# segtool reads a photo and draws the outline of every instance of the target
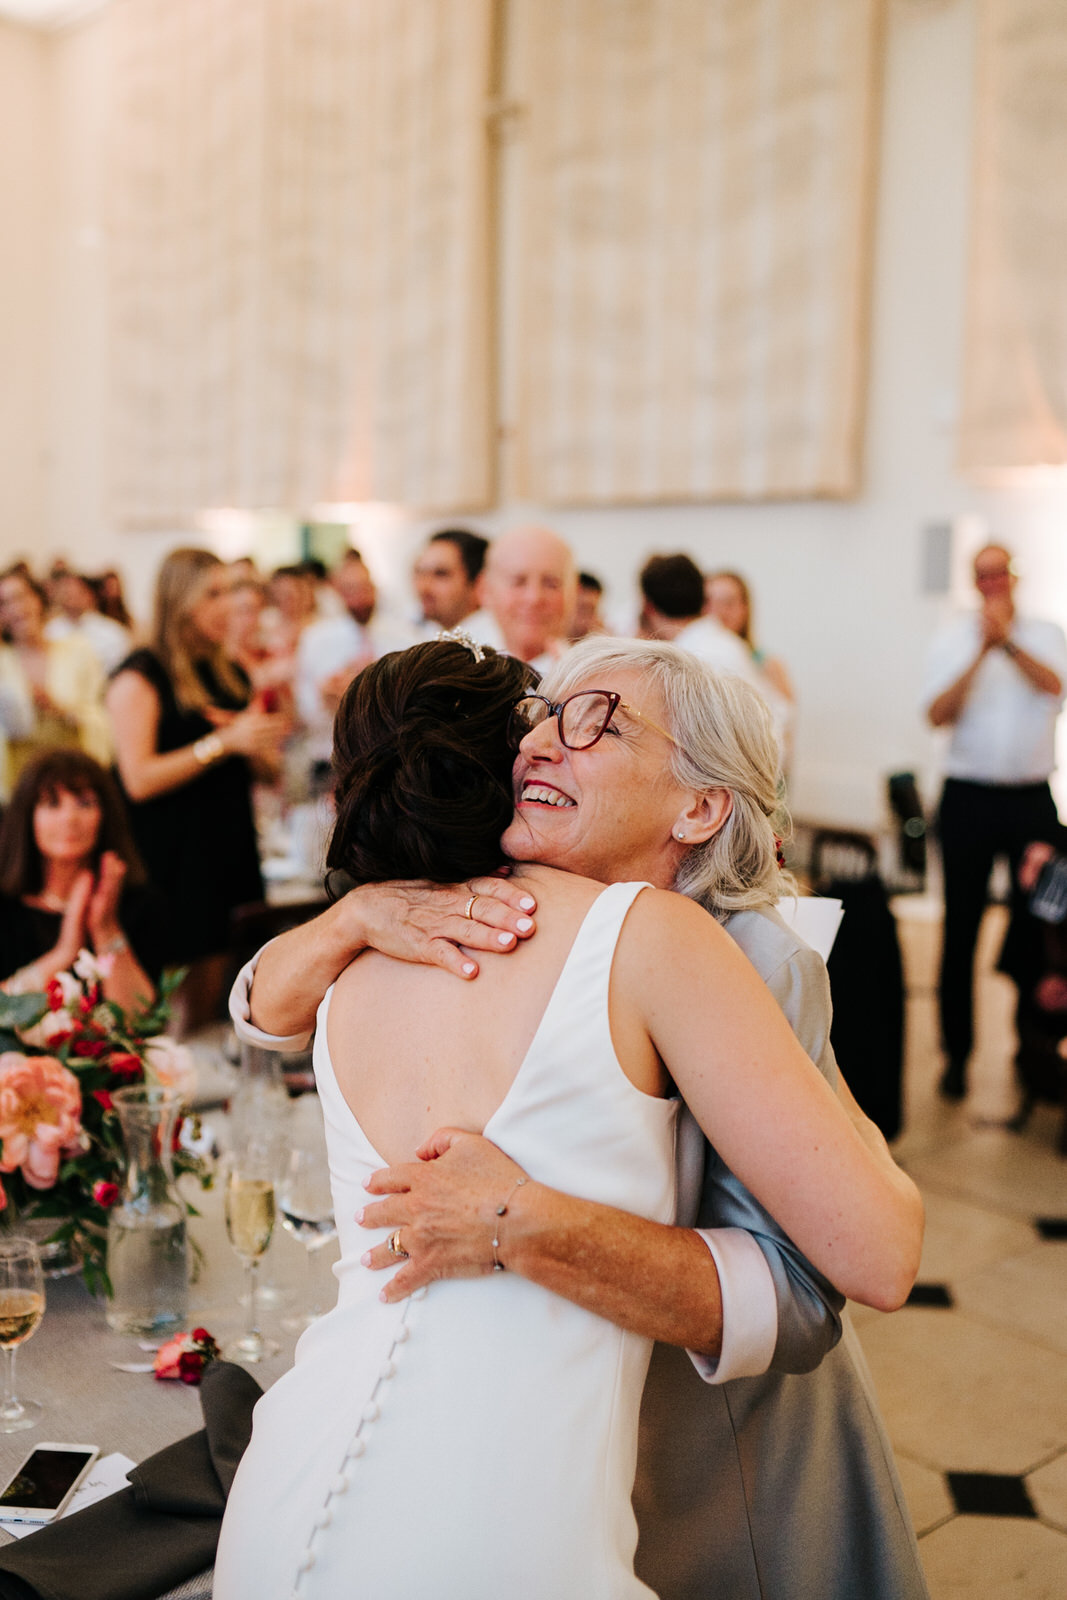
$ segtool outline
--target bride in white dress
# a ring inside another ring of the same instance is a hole
[[[538,903],[538,938],[470,984],[368,951],[343,973],[320,1007],[315,1056],[342,1249],[337,1308],[302,1336],[294,1368],[262,1399],[223,1522],[214,1589],[216,1600],[332,1600],[363,1594],[376,1600],[632,1600],[651,1593],[632,1573],[636,1530],[630,1504],[640,1398],[650,1343],[516,1275],[488,1275],[507,1260],[514,1194],[502,1194],[486,1220],[486,1277],[434,1283],[411,1299],[388,1305],[364,1252],[387,1241],[357,1226],[368,1175],[406,1159],[443,1123],[486,1131],[522,1168],[528,1180],[664,1222],[673,1219],[675,1083],[725,1159],[843,1291],[860,1299],[891,1297],[917,1265],[917,1200],[907,1179],[864,1145],[745,960],[702,910],[674,894],[524,865]],[[382,659],[349,688],[336,725],[339,816],[330,861],[363,880],[426,876],[451,881],[491,869],[511,807],[503,734],[506,709],[525,689],[518,663],[440,642]],[[722,825],[715,795],[684,790],[666,769],[661,710],[628,697],[624,673],[609,689],[591,684],[556,715],[566,776],[525,798],[592,843],[630,831],[636,852]]]

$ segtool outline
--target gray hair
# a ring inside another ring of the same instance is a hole
[[[756,690],[735,675],[717,673],[692,653],[672,644],[594,636],[580,642],[546,673],[541,690],[556,702],[583,685],[612,689],[612,674],[623,670],[639,673],[661,693],[669,729],[679,743],[671,747],[669,770],[680,786],[702,792],[724,788],[732,798],[731,812],[720,829],[707,841],[687,849],[673,887],[699,902],[720,921],[735,911],[772,905],[792,885],[778,867],[776,834],[785,832],[786,821],[780,793],[780,754],[770,711]]]

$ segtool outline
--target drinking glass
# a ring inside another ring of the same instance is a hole
[[[255,1364],[279,1350],[277,1342],[264,1336],[258,1326],[257,1279],[259,1259],[267,1249],[272,1235],[275,1213],[274,1175],[275,1167],[274,1151],[268,1146],[247,1145],[231,1158],[226,1175],[225,1204],[226,1226],[231,1245],[245,1266],[247,1289],[247,1319],[244,1333],[225,1348],[223,1354],[226,1358]]]
[[[38,1402],[18,1399],[15,1390],[15,1360],[17,1347],[33,1334],[41,1320],[45,1306],[44,1282],[39,1249],[31,1239],[20,1236],[10,1236],[0,1240],[0,1344],[4,1351],[3,1397],[0,1401],[0,1433],[16,1432],[36,1425],[42,1409]]]
[[[298,1332],[322,1315],[326,1308],[318,1303],[314,1257],[336,1234],[330,1179],[324,1150],[308,1145],[292,1149],[283,1177],[278,1184],[277,1200],[283,1226],[307,1248],[307,1304],[303,1313],[283,1319],[282,1325],[287,1331]]]

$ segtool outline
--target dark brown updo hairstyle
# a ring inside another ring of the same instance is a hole
[[[147,876],[131,834],[123,801],[111,774],[85,752],[63,746],[47,750],[29,762],[20,774],[0,825],[0,893],[15,898],[41,891],[44,881],[43,862],[34,837],[34,811],[42,798],[53,802],[61,788],[78,795],[91,791],[97,797],[101,812],[100,828],[89,864],[95,874],[99,869],[100,855],[109,850],[117,854],[127,866],[125,886],[144,885]]]
[[[515,703],[536,684],[536,674],[525,663],[487,648],[476,653],[461,643],[439,640],[389,654],[362,670],[346,689],[335,719],[333,760],[337,817],[327,855],[328,885],[335,889],[345,876],[358,884],[419,877],[445,884],[493,871],[502,861],[499,839],[512,818],[512,753],[507,734],[510,713]]]

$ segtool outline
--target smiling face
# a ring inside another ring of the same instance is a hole
[[[232,610],[232,581],[222,562],[205,567],[200,581],[191,598],[186,614],[188,625],[192,632],[200,641],[215,645],[223,644],[227,636]]]
[[[42,632],[44,608],[38,592],[18,574],[13,573],[4,578],[0,584],[0,622],[16,644],[38,644]]]
[[[480,582],[481,601],[493,614],[503,634],[506,649],[521,660],[530,661],[541,655],[553,640],[563,636],[573,608],[576,583],[573,560],[566,544],[548,529],[528,528],[510,531],[492,544]]]
[[[33,809],[33,837],[44,862],[78,866],[89,861],[98,841],[102,819],[102,809],[99,797],[90,789],[74,791],[59,785],[55,790],[42,792]]]
[[[671,745],[664,734],[628,713],[620,704],[602,738],[588,750],[573,751],[561,744],[557,719],[551,716],[524,737],[514,766],[516,813],[501,842],[505,853],[513,860],[539,863],[579,873],[603,882],[646,880],[665,888],[673,883],[683,848],[673,836],[695,796],[676,781],[670,770]],[[610,684],[590,679],[569,689],[613,689],[624,701],[666,728],[668,715],[660,694],[639,672],[615,671]]]

